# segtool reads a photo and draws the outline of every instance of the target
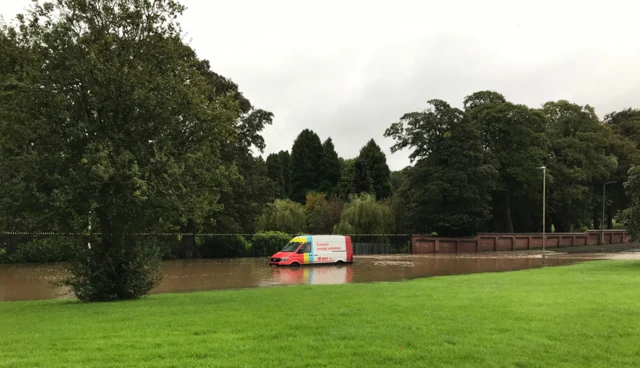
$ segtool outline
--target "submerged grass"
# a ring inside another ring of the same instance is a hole
[[[357,284],[333,286],[303,286],[180,294],[155,295],[138,301],[103,304],[84,304],[70,301],[0,302],[0,367],[7,367],[327,367],[348,366],[371,367],[623,367],[640,366],[640,261],[598,261],[572,266],[513,272],[441,277],[398,283]]]

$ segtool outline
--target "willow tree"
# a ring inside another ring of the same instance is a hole
[[[20,52],[13,53],[17,67],[0,76],[0,132],[3,170],[2,193],[14,199],[3,211],[28,215],[41,230],[84,231],[91,212],[93,228],[101,234],[73,265],[67,283],[82,301],[106,301],[136,298],[148,292],[159,281],[158,254],[152,240],[131,233],[173,229],[188,220],[200,222],[223,209],[218,203],[220,189],[226,185],[230,176],[221,159],[221,146],[238,139],[234,128],[238,117],[237,100],[224,95],[210,98],[215,92],[198,70],[202,63],[185,43],[177,19],[185,9],[174,0],[60,0],[36,3],[25,15],[18,16],[18,28],[2,28],[2,38]]]
[[[259,231],[278,231],[290,234],[297,234],[305,232],[307,228],[307,216],[304,207],[299,203],[288,200],[276,200],[266,207],[263,213],[258,219],[257,227]]]
[[[391,207],[384,203],[376,201],[375,196],[368,193],[362,193],[358,195],[351,195],[350,200],[345,206],[340,217],[340,221],[334,228],[334,234],[372,234],[377,235],[394,233],[395,229],[395,216]]]

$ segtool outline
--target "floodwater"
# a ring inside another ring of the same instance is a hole
[[[541,266],[541,259],[539,255],[509,253],[442,255],[416,255],[356,256],[352,265],[334,266],[336,265],[292,268],[284,267],[280,268],[268,266],[268,259],[253,259],[249,258],[214,260],[184,260],[164,262],[162,266],[164,277],[160,285],[154,289],[151,293],[161,293],[261,287],[301,284],[332,284],[398,281],[434,276],[490,272],[501,272],[537,268]],[[0,265],[0,301],[48,299],[71,297],[64,289],[52,289],[48,284],[63,278],[67,274],[63,264],[32,264],[30,265]],[[547,266],[561,266],[591,260],[607,258],[600,254],[581,254],[579,255],[547,256]]]

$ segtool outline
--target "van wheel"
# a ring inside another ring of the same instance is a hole
[[[290,266],[292,268],[296,268],[300,267],[300,264],[295,262],[293,263],[291,263]]]
[[[345,263],[342,261],[337,261],[336,264],[337,266],[341,266]]]

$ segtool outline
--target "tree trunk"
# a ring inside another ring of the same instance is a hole
[[[601,218],[600,220],[600,215],[597,210],[594,210],[593,215],[593,227],[595,230],[599,230],[600,228],[600,224]]]
[[[572,224],[570,208],[569,205],[565,205],[564,208],[563,218],[562,220],[563,224],[561,229],[556,229],[556,232],[564,232],[566,233],[571,232]]]
[[[196,232],[195,226],[191,220],[188,220],[186,225],[181,226],[181,233],[188,233],[191,235],[182,235],[182,247],[184,258],[189,259],[198,258],[198,251],[196,245],[195,230]]]
[[[610,208],[607,214],[607,228],[609,229],[613,229],[613,214],[612,216],[611,211]]]
[[[514,231],[514,227],[511,212],[510,193],[506,191],[504,199],[505,200],[504,209],[504,215],[506,228],[506,232],[509,233],[513,233]]]

